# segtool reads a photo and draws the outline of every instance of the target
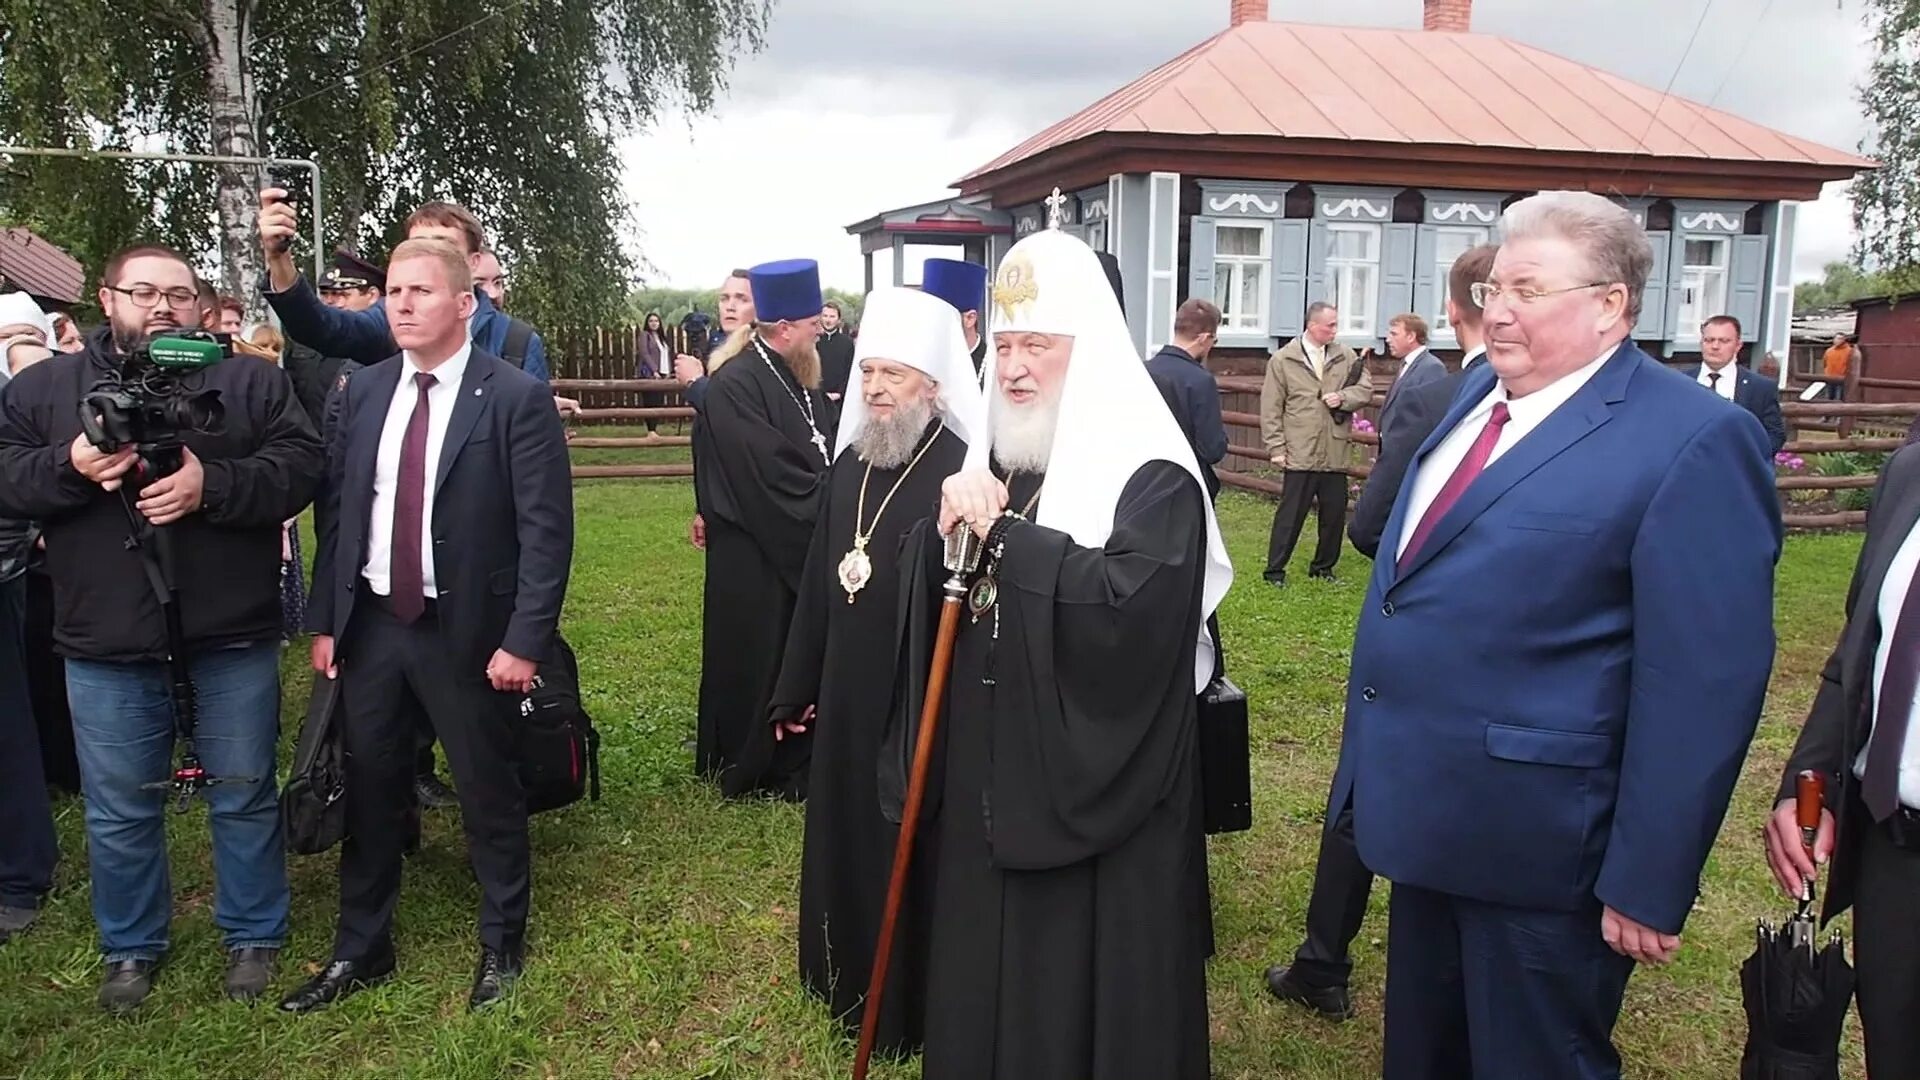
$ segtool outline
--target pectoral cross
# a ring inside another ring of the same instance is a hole
[[[825,436],[818,429],[812,431],[810,440],[821,454],[825,463],[831,464],[831,457]]]
[[[1067,199],[1056,186],[1044,201],[1047,211],[1047,228],[1051,230],[1061,229],[1064,207]]]

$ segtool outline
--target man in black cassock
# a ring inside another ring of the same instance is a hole
[[[925,1080],[1136,1080],[1207,1080],[1209,1059],[1204,967],[1211,941],[1196,733],[1196,693],[1213,672],[1212,645],[1202,626],[1232,578],[1193,455],[1141,364],[1099,263],[1084,243],[1051,229],[1021,241],[1003,262],[993,291],[995,367],[990,388],[991,448],[976,442],[967,469],[944,484],[940,531],[967,529],[982,539],[986,555],[970,584],[946,699],[926,833],[931,921],[926,990]],[[929,563],[941,541],[923,525],[912,539],[926,554],[908,566],[912,646],[923,645],[944,571]],[[912,746],[911,708],[890,731],[881,790],[890,803],[903,787],[896,746]],[[910,646],[903,657],[905,682],[925,685],[927,653]]]
[[[816,347],[822,304],[816,263],[806,259],[763,264],[749,272],[758,321],[755,334],[743,352],[708,377],[702,419],[694,434],[697,501],[705,521],[706,559],[701,683],[697,735],[697,769],[717,779],[728,797],[762,790],[794,800],[805,798],[805,751],[778,754],[766,719],[768,702],[778,670],[815,521],[819,491],[830,463],[832,422],[819,386],[820,366]]]
[[[869,295],[839,433],[839,447],[824,495],[770,716],[783,743],[812,740],[800,902],[799,968],[805,985],[857,1030],[875,951],[898,828],[882,816],[877,790],[877,759],[895,694],[891,666],[874,660],[893,655],[900,621],[899,557],[905,533],[937,510],[941,483],[963,465],[968,438],[985,435],[985,408],[955,313],[938,299],[909,288],[884,288]],[[924,945],[920,917],[896,948],[877,1045],[888,1052],[911,1051],[920,1041],[919,993]]]
[[[980,381],[988,350],[988,343],[982,327],[983,312],[986,308],[988,269],[982,265],[961,260],[930,258],[924,261],[922,271],[922,290],[944,300],[958,312],[976,381]]]

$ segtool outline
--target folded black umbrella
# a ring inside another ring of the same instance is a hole
[[[1741,968],[1744,1003],[1750,1030],[1742,1061],[1739,1080],[1839,1080],[1839,1043],[1854,987],[1854,974],[1837,934],[1822,945],[1816,944],[1816,926],[1805,906],[1781,928],[1762,921],[1756,929],[1757,947]]]

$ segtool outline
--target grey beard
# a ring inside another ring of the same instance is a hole
[[[884,419],[869,413],[863,428],[853,445],[860,459],[877,470],[892,470],[905,466],[911,459],[932,420],[933,412],[932,404],[924,399],[910,404],[896,406],[892,415]]]
[[[993,419],[993,455],[1003,467],[1012,472],[1043,473],[1047,470],[1058,419],[1059,400],[1044,400],[1022,407],[1003,400]]]

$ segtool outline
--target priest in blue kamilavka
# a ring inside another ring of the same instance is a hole
[[[942,482],[962,466],[969,441],[985,437],[985,407],[954,310],[930,295],[907,288],[884,288],[871,293],[865,304],[838,440],[769,717],[783,746],[810,739],[811,762],[800,892],[799,960],[802,979],[851,1027],[857,1027],[875,953],[898,828],[882,815],[877,788],[877,759],[897,691],[892,664],[875,661],[894,652],[900,618],[899,563],[904,535],[936,511]],[[909,924],[896,944],[877,1045],[887,1052],[909,1050],[920,1042],[919,990],[924,952],[924,904],[911,904]]]
[[[976,263],[942,258],[928,258],[922,265],[922,290],[947,302],[959,315],[966,345],[977,380],[984,369],[988,346],[984,331],[987,289],[989,274],[987,268]]]
[[[831,460],[832,421],[820,385],[820,362],[816,347],[822,304],[817,265],[812,260],[792,260],[755,266],[749,275],[756,313],[754,332],[743,352],[709,376],[701,423],[695,426],[696,488],[707,531],[702,660],[697,740],[697,768],[718,780],[728,796],[760,791],[797,799],[805,794],[805,760],[799,755],[773,756],[766,716],[815,523],[819,492]]]
[[[999,268],[991,296],[994,351],[988,387],[990,437],[972,443],[966,470],[945,482],[937,531],[972,529],[986,550],[961,617],[923,828],[931,908],[926,984],[925,1080],[1137,1080],[1207,1080],[1209,1055],[1204,969],[1211,938],[1196,724],[1196,694],[1213,676],[1213,646],[1203,624],[1230,584],[1231,570],[1193,453],[1147,375],[1100,263],[1084,242],[1050,229],[1015,244]],[[927,555],[911,563],[909,638],[921,644],[943,580],[936,529],[922,527],[913,539]],[[900,756],[883,753],[883,799],[904,790]],[[914,709],[900,712],[889,746],[913,746]],[[925,679],[929,658],[916,646],[900,666],[904,678]]]

